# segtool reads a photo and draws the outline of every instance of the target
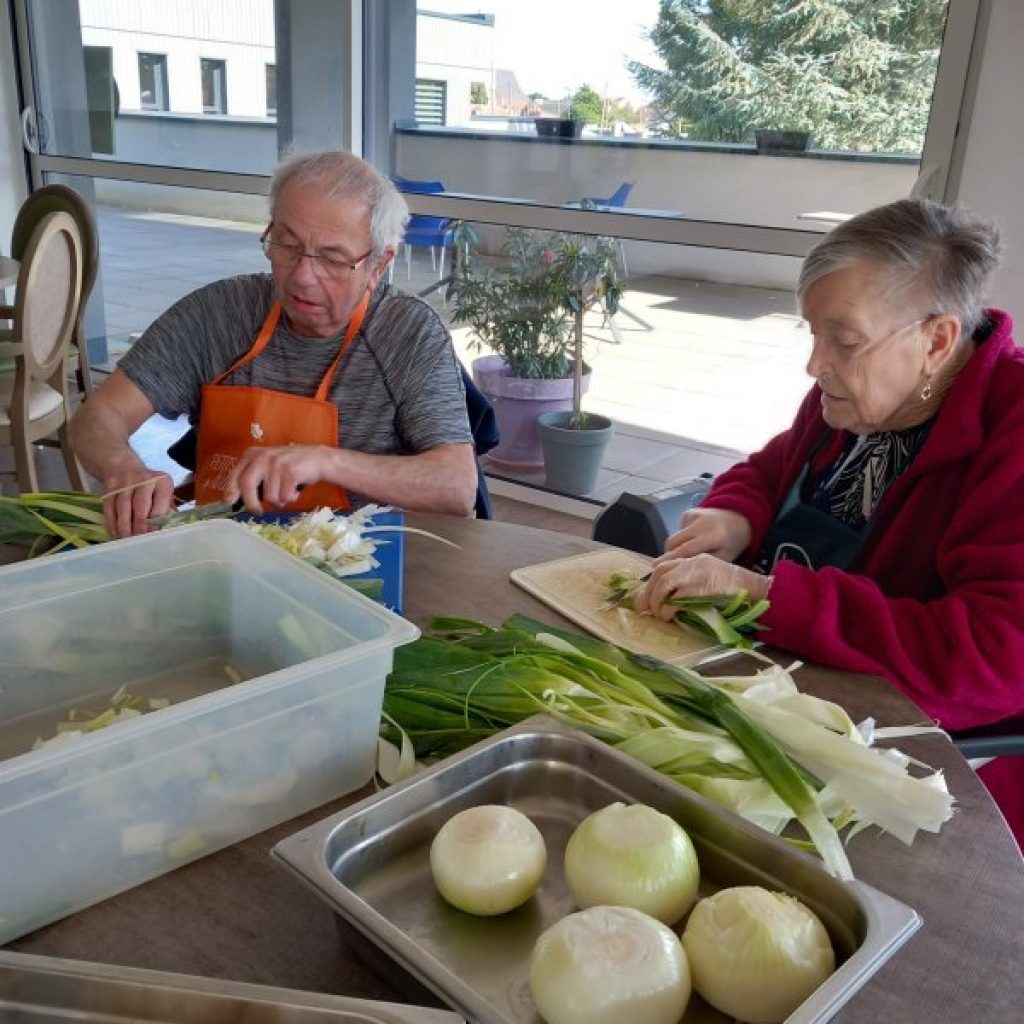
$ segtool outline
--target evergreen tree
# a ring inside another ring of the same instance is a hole
[[[628,65],[637,83],[652,95],[654,105],[676,133],[709,141],[752,142],[755,127],[810,130],[817,148],[918,153],[922,150],[948,0],[661,0],[658,20],[649,35],[666,67],[659,69],[634,61]]]

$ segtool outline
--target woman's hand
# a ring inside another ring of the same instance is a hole
[[[752,532],[750,522],[739,513],[715,508],[694,508],[686,511],[681,518],[681,529],[668,538],[661,560],[687,558],[706,553],[731,563],[749,546]]]
[[[672,597],[705,597],[717,595],[732,595],[744,589],[753,602],[767,597],[772,578],[740,567],[709,554],[700,554],[690,558],[671,558],[664,556],[655,564],[647,584],[635,595],[634,608],[637,612],[648,612],[665,621],[670,621],[677,610],[665,601]]]

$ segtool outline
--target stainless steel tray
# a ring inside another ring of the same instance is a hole
[[[160,1024],[227,1024],[244,1021],[250,1024],[465,1024],[456,1014],[443,1011],[169,973],[0,951],[0,1019],[6,1024],[121,1024],[156,1021]]]
[[[547,716],[537,716],[278,843],[272,852],[344,918],[449,1005],[477,1024],[536,1024],[539,1020],[528,990],[528,963],[533,944],[543,929],[574,910],[563,875],[564,846],[574,827],[588,814],[616,800],[646,803],[674,817],[692,836],[702,869],[701,896],[729,885],[756,884],[791,893],[817,913],[828,930],[837,955],[838,970],[789,1017],[788,1024],[811,1024],[828,1020],[922,923],[915,911],[861,882],[842,883],[827,874],[820,861],[715,805],[599,741],[562,726]],[[450,907],[437,895],[429,871],[429,845],[443,822],[462,808],[485,803],[506,803],[526,813],[540,829],[548,846],[549,866],[538,894],[518,910],[498,918],[475,918]],[[686,1024],[727,1021],[694,994],[683,1020]]]

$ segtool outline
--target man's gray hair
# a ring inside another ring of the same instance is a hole
[[[346,200],[366,206],[369,212],[369,228],[374,258],[382,257],[386,249],[398,250],[410,215],[407,204],[392,182],[359,157],[341,150],[292,155],[286,158],[275,169],[270,188],[270,208],[272,220],[278,197],[287,184],[294,183],[313,187],[329,200]]]
[[[826,275],[861,261],[877,266],[887,283],[887,298],[893,302],[905,302],[922,297],[930,306],[925,312],[956,314],[962,324],[962,337],[970,338],[982,321],[986,288],[1001,255],[998,228],[959,206],[948,206],[923,198],[907,198],[871,209],[844,222],[828,233],[805,258],[798,281],[797,296],[801,303],[809,288]]]

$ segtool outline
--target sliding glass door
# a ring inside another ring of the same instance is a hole
[[[439,183],[440,190],[408,192],[412,211],[479,225],[485,252],[497,260],[508,227],[617,237],[628,284],[616,340],[596,342],[591,355],[617,367],[618,392],[601,380],[591,397],[619,420],[661,433],[681,432],[701,443],[748,449],[759,441],[753,422],[776,425],[803,383],[799,375],[799,335],[786,311],[799,260],[836,219],[911,192],[954,198],[958,130],[980,0],[916,0],[898,5],[852,3],[842,32],[817,22],[816,5],[780,0],[750,6],[744,23],[725,23],[725,5],[711,0],[543,0],[494,0],[474,11],[459,0],[175,0],[14,0],[25,132],[33,182],[68,181],[94,201],[104,257],[87,324],[93,360],[107,366],[183,288],[264,266],[255,241],[265,221],[269,175],[286,149],[344,148],[362,154],[394,179]],[[451,316],[425,248],[401,254],[395,283],[427,294],[443,317]],[[729,393],[744,395],[742,421],[718,427],[696,410],[717,408]],[[758,407],[755,366],[784,382]],[[661,353],[690,391],[673,397],[657,363]],[[464,328],[454,323],[457,344],[472,358]],[[673,419],[674,402],[688,412]]]

